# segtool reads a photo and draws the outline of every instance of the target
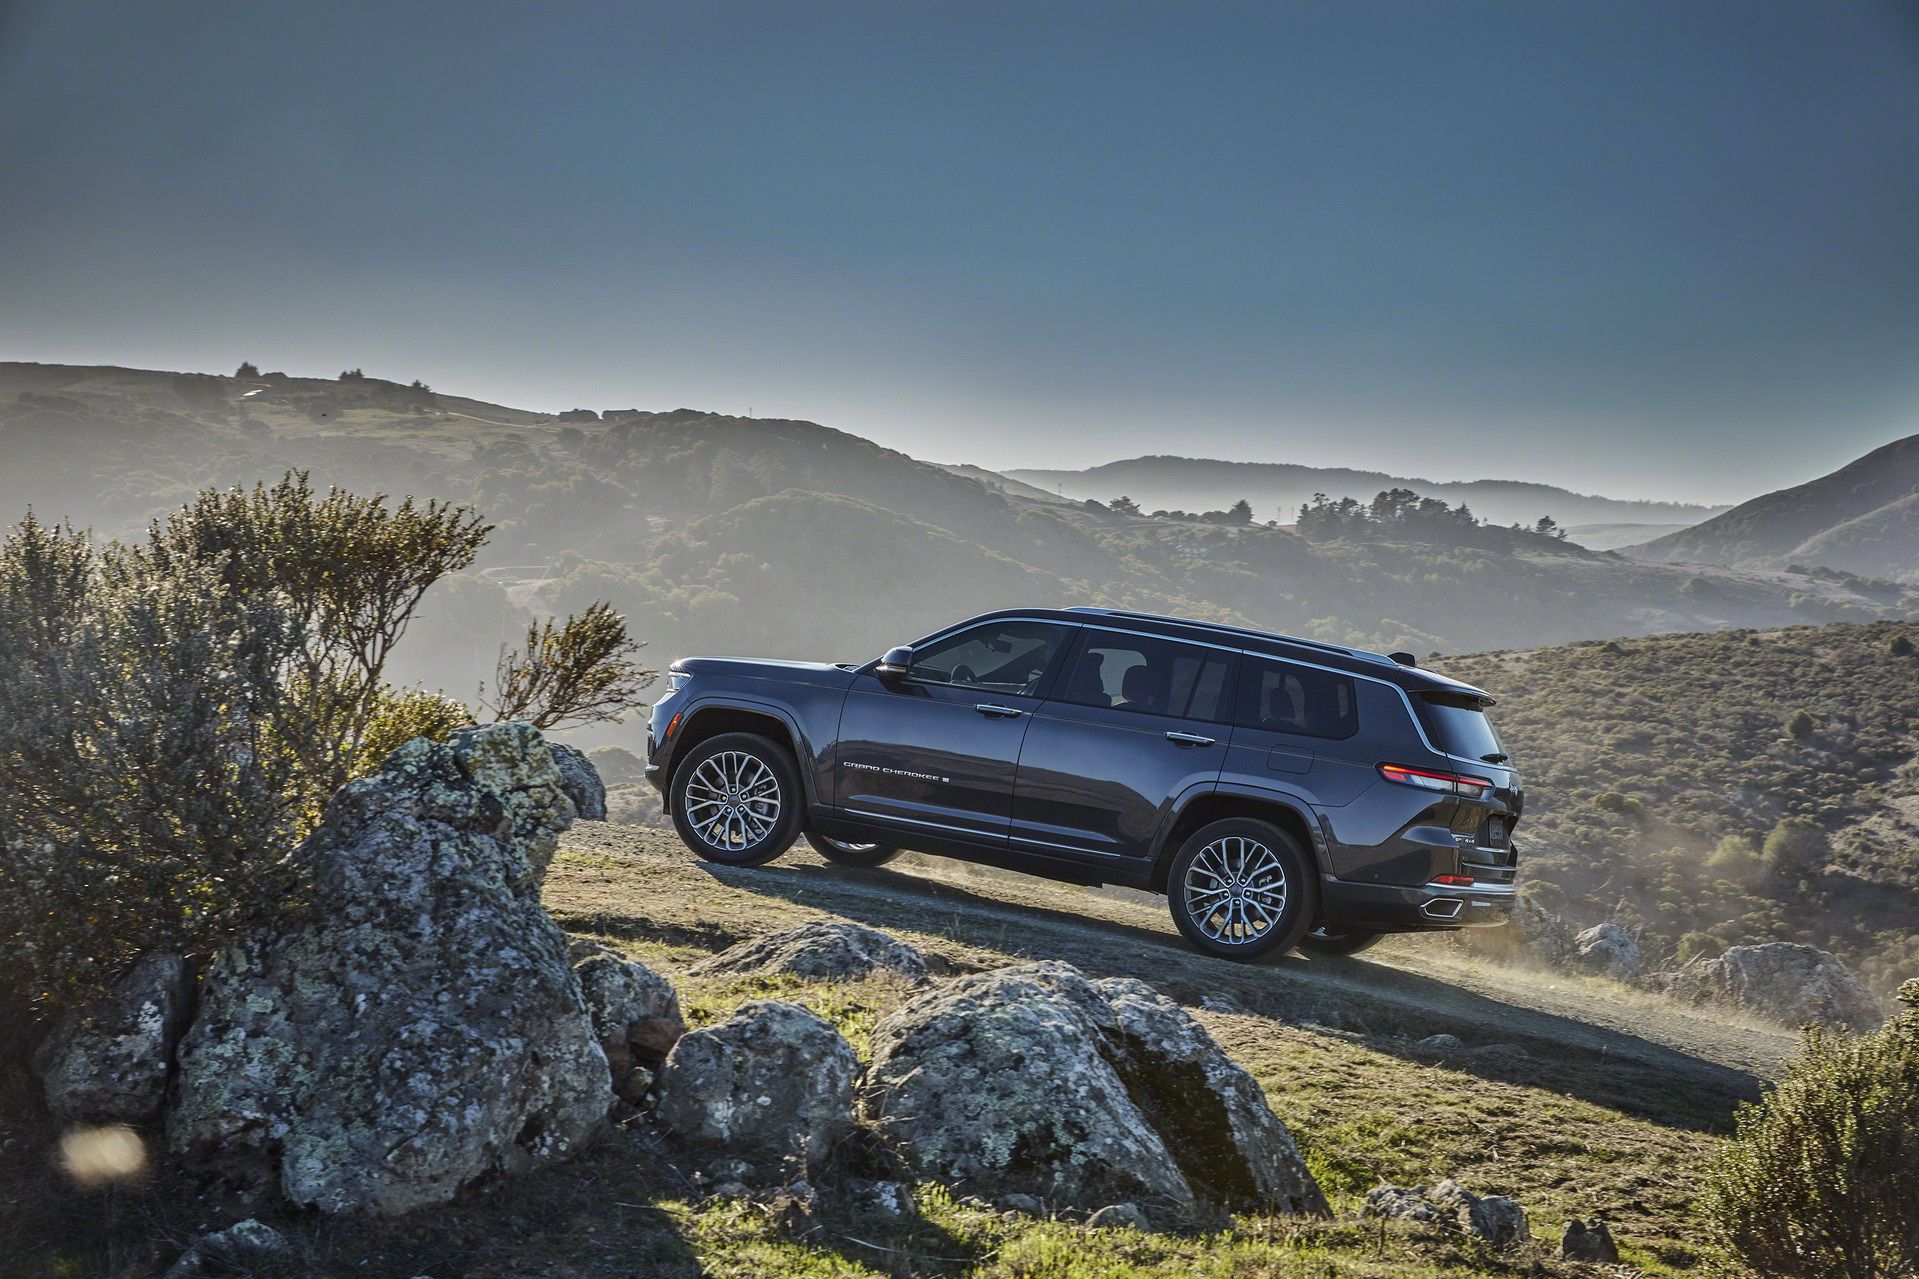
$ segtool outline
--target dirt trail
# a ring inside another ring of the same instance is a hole
[[[1525,1080],[1670,1121],[1720,1126],[1734,1099],[1753,1096],[1794,1051],[1796,1037],[1783,1029],[1739,1023],[1613,984],[1477,961],[1432,938],[1397,940],[1362,958],[1312,959],[1296,956],[1246,966],[1195,953],[1175,932],[1159,898],[1101,893],[1020,876],[975,874],[957,863],[915,858],[904,869],[861,872],[828,865],[801,845],[773,865],[746,871],[699,862],[672,835],[637,827],[584,823],[566,836],[567,849],[617,859],[605,877],[568,871],[549,882],[549,901],[567,925],[678,942],[706,950],[822,912],[898,932],[962,967],[990,966],[1015,958],[1063,959],[1096,974],[1142,977],[1188,1006],[1235,1010],[1364,1039],[1370,1047],[1417,1056],[1416,1040],[1443,1031],[1497,1060],[1503,1045],[1517,1047]]]

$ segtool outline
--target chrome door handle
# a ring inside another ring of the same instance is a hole
[[[1216,739],[1200,735],[1176,731],[1167,731],[1164,736],[1170,741],[1185,746],[1210,746],[1215,744]]]
[[[1019,709],[990,703],[976,704],[975,710],[979,713],[988,717],[1007,718],[1016,718],[1022,716],[1025,712]]]

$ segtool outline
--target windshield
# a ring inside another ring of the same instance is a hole
[[[1442,752],[1466,758],[1503,762],[1505,753],[1479,700],[1464,695],[1429,692],[1415,695],[1413,700],[1427,734]]]

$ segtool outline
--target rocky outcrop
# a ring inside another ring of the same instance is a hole
[[[578,819],[602,821],[607,819],[606,789],[595,766],[584,753],[573,747],[558,743],[550,743],[549,747],[560,776],[562,788],[574,805]]]
[[[877,1026],[861,1105],[915,1173],[989,1196],[1032,1195],[1056,1207],[1092,1212],[1116,1203],[1133,1203],[1150,1214],[1187,1211],[1203,1202],[1234,1209],[1323,1214],[1327,1205],[1290,1137],[1253,1082],[1184,1011],[1137,980],[1093,982],[1067,964],[1041,962],[980,973],[929,992],[900,1007]]]
[[[258,1276],[293,1273],[297,1259],[291,1243],[278,1231],[256,1219],[247,1219],[223,1230],[203,1236],[194,1242],[164,1274],[163,1279],[212,1279],[216,1276]]]
[[[744,941],[694,965],[689,972],[696,976],[792,976],[807,980],[861,980],[883,971],[917,983],[928,978],[928,962],[919,950],[884,933],[858,924],[815,922]]]
[[[1581,965],[1589,970],[1618,981],[1635,981],[1641,976],[1643,963],[1640,948],[1635,936],[1619,925],[1609,922],[1597,925],[1578,934],[1574,941],[1575,950]]]
[[[52,1114],[66,1121],[91,1124],[139,1124],[156,1118],[164,1101],[173,1053],[192,1010],[193,982],[186,964],[179,956],[157,954],[144,957],[93,1006],[64,1014],[35,1053],[33,1064]]]
[[[580,986],[587,1014],[601,1048],[607,1056],[614,1093],[631,1103],[640,1101],[685,1028],[676,992],[667,980],[641,964],[595,943],[576,943],[571,948],[577,961],[574,970]]]
[[[747,1003],[720,1023],[684,1034],[676,1043],[658,1080],[657,1118],[679,1140],[730,1160],[729,1176],[765,1178],[796,1164],[802,1169],[819,1164],[853,1126],[853,1089],[859,1066],[853,1050],[835,1028],[804,1007],[777,1001]]]
[[[1607,1224],[1603,1219],[1594,1218],[1590,1222],[1575,1218],[1568,1222],[1561,1239],[1561,1256],[1567,1260],[1609,1264],[1619,1263],[1619,1253]]]
[[[330,1212],[396,1213],[446,1200],[483,1175],[519,1171],[569,1155],[587,1140],[610,1105],[608,1063],[590,1024],[563,936],[540,905],[539,881],[574,810],[541,735],[524,724],[498,724],[455,732],[445,745],[416,738],[390,755],[377,774],[342,787],[329,804],[324,822],[293,856],[306,882],[304,907],[287,922],[221,952],[203,983],[200,1015],[180,1045],[177,1099],[167,1124],[170,1147],[190,1168],[246,1190],[279,1192],[295,1204]]]
[[[1456,1230],[1480,1239],[1498,1249],[1528,1240],[1529,1228],[1524,1210],[1512,1199],[1501,1196],[1478,1196],[1448,1178],[1429,1188],[1382,1185],[1368,1192],[1362,1206],[1362,1216],[1403,1220]]]
[[[1788,1025],[1812,1024],[1859,1030],[1875,1028],[1884,1018],[1884,1008],[1868,987],[1834,955],[1809,945],[1775,942],[1761,945],[1732,947],[1715,958],[1697,960],[1663,977],[1661,984],[1672,994],[1700,1001],[1711,1000],[1745,1008]]]

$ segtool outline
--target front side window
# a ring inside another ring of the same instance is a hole
[[[1075,704],[1210,721],[1222,721],[1231,655],[1221,651],[1169,640],[1088,630],[1084,644],[1065,680],[1057,699]]]
[[[1356,692],[1352,678],[1336,672],[1276,660],[1248,657],[1242,674],[1237,722],[1248,728],[1329,739],[1346,739],[1357,731]]]
[[[1013,695],[1034,696],[1072,628],[1064,625],[1026,621],[1006,621],[985,623],[932,641],[915,649],[907,678],[914,683],[946,685]]]

